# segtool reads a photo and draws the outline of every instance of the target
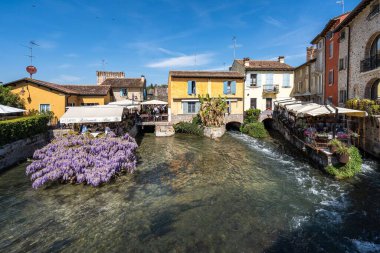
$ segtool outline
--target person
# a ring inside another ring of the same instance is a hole
[[[106,125],[105,130],[105,134],[107,135],[111,130],[108,125],[107,127]]]
[[[82,134],[87,132],[88,130],[87,126],[86,125],[82,125],[81,128],[81,132]]]

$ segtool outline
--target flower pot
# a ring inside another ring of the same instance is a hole
[[[349,158],[349,154],[341,154],[339,158],[339,162],[343,164],[349,163],[348,162],[350,157]]]

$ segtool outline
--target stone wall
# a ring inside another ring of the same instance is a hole
[[[348,63],[349,59],[348,54],[348,45],[350,34],[349,35],[349,30],[348,28],[344,28],[341,30],[341,34],[344,30],[345,34],[345,38],[340,40],[339,43],[339,59],[343,59],[344,63],[344,68],[340,70],[338,69],[339,73],[338,78],[338,105],[340,106],[344,106],[344,105],[341,101],[341,96],[340,91],[344,91],[347,92],[347,83],[348,77],[347,79],[348,69]]]
[[[362,136],[361,136],[359,145],[361,149],[370,154],[378,158],[380,158],[380,116],[376,116],[372,117],[369,117],[365,118],[365,131]]]
[[[373,80],[380,79],[380,69],[378,68],[374,70],[366,72],[360,73],[360,64],[362,60],[368,58],[368,48],[370,45],[376,34],[380,34],[380,15],[377,15],[370,19],[367,18],[369,14],[371,9],[371,5],[368,5],[350,24],[350,40],[351,44],[350,49],[350,59],[349,94],[349,98],[359,97],[364,99],[366,86]]]
[[[173,125],[163,124],[156,124],[155,129],[155,136],[160,137],[169,137],[174,135],[175,133],[175,131]]]
[[[53,131],[48,132],[43,134],[39,134],[25,139],[19,140],[9,144],[3,145],[5,146],[0,147],[0,171],[1,171],[27,159],[28,158],[33,156],[34,151],[48,144],[53,137]]]

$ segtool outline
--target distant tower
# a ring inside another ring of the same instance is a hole
[[[33,67],[33,57],[34,59],[33,52],[33,47],[35,46],[39,46],[36,42],[32,41],[30,41],[29,44],[29,46],[24,46],[30,49],[30,55],[26,55],[30,58],[30,65],[26,67],[26,71],[30,74],[30,78],[32,78],[33,74],[37,73],[37,69],[34,65]]]

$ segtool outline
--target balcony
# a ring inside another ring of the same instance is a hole
[[[373,70],[380,67],[380,54],[377,54],[371,57],[361,61],[360,71],[363,72],[365,72]]]
[[[275,84],[272,84],[268,85],[263,85],[263,93],[266,94],[278,94],[279,92],[279,86],[278,84],[274,85]]]

